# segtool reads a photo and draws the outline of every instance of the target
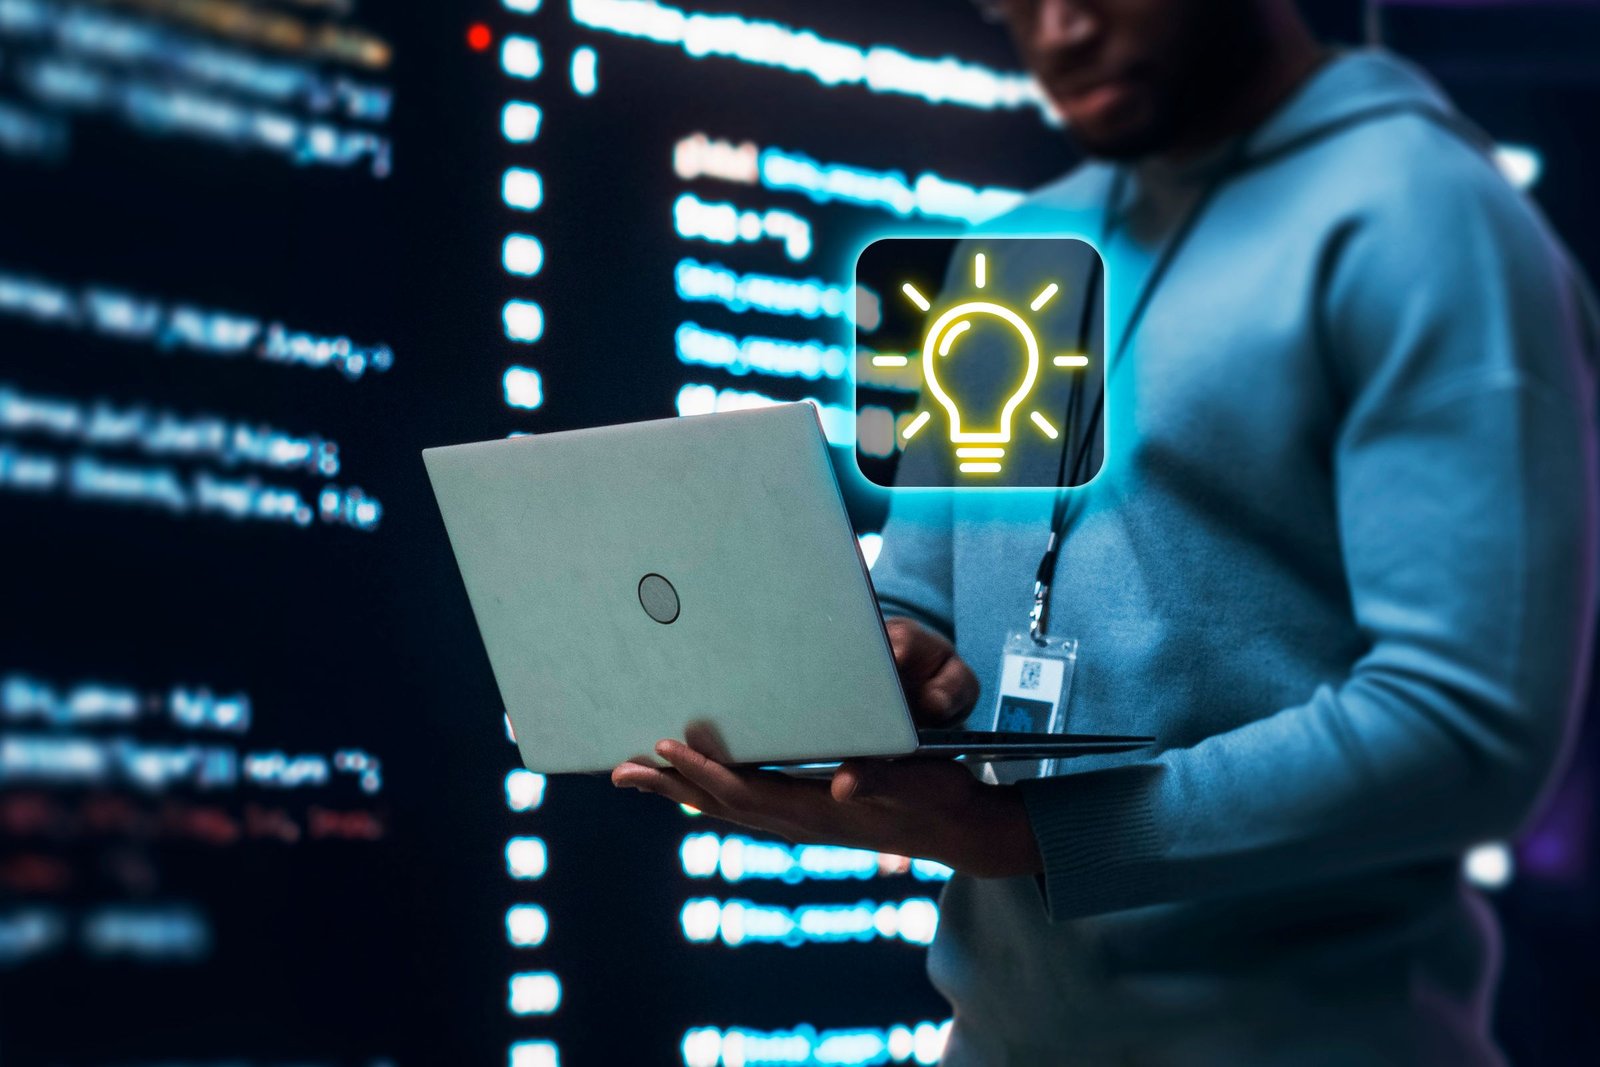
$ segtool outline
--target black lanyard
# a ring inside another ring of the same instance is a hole
[[[1074,381],[1070,399],[1046,549],[1036,570],[1032,605],[1029,615],[1029,635],[1038,645],[1046,644],[1044,635],[1048,620],[1048,599],[1059,551],[1071,524],[1069,487],[1081,484],[1085,463],[1101,423],[1111,374],[1122,364],[1124,354],[1167,271],[1220,190],[1244,161],[1249,138],[1240,138],[1160,251],[1139,293],[1115,348],[1115,358],[1106,362],[1102,384],[1087,425],[1078,440],[1071,467],[1072,481],[1068,483],[1067,449],[1081,404],[1083,376]],[[1126,170],[1118,169],[1111,183],[1102,212],[1100,249],[1108,245],[1113,212],[1119,207],[1126,188]],[[1099,292],[1103,267],[1097,262],[1086,289],[1084,311],[1080,323],[1079,351],[1087,351],[1088,328],[1092,317],[1092,302]]]

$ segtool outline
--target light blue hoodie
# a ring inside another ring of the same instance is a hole
[[[1583,693],[1594,605],[1597,472],[1593,409],[1597,324],[1575,269],[1533,206],[1504,180],[1435,87],[1387,55],[1353,52],[1331,62],[1235,150],[1181,168],[1154,162],[1130,168],[1106,253],[1111,350],[1157,252],[1220,168],[1234,162],[1162,279],[1126,351],[1110,362],[1107,465],[1088,488],[1055,574],[1050,630],[1082,642],[1068,730],[1157,735],[1159,751],[1073,763],[1062,776],[1021,783],[1046,868],[1042,878],[951,881],[928,969],[956,1010],[946,1064],[991,1067],[1012,1064],[1479,1064],[1499,1061],[1487,1029],[1498,943],[1490,912],[1458,874],[1464,849],[1518,831],[1557,766]],[[886,613],[912,615],[952,635],[984,684],[987,710],[1005,634],[1024,625],[1050,507],[1046,495],[898,495],[874,577]],[[1099,233],[1114,168],[1091,163],[984,231]]]

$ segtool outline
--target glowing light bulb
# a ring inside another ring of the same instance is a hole
[[[1029,324],[1009,308],[988,301],[968,301],[946,310],[928,329],[922,353],[923,374],[929,390],[949,416],[951,443],[958,445],[979,445],[984,447],[957,448],[957,458],[965,460],[959,467],[965,473],[998,473],[1006,450],[1001,446],[1010,442],[1012,421],[1016,410],[1031,391],[1038,377],[1040,360],[1039,343]],[[991,419],[977,418],[971,411],[964,413],[939,379],[938,360],[948,356],[955,339],[971,328],[973,317],[990,316],[1006,323],[1018,336],[1026,356],[1026,369],[1022,381],[1006,398],[998,413]]]
[[[923,385],[923,408],[893,421],[894,434],[907,443],[933,421],[934,411],[943,408],[958,471],[963,475],[991,476],[1001,473],[1020,420],[1050,442],[1060,439],[1064,431],[1038,410],[1024,406],[1040,381],[1043,359],[1041,336],[1032,319],[1063,290],[1058,282],[1048,282],[1025,304],[983,293],[936,309],[911,281],[900,284],[900,293],[933,321],[924,331],[918,365]],[[951,374],[947,360],[956,345],[966,339],[974,325],[1000,328],[999,350],[1019,352],[1023,363],[1019,378],[1010,379],[1012,361],[981,357],[968,366],[976,373]],[[980,291],[989,288],[992,275],[989,255],[980,251],[972,257],[972,285]],[[1051,354],[1050,365],[1079,375],[1090,363],[1086,353]],[[870,409],[857,403],[858,451],[872,454]],[[870,354],[873,368],[895,368],[909,365],[906,356]],[[990,478],[962,479],[957,485],[995,484]]]

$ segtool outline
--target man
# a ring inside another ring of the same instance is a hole
[[[1100,236],[1108,266],[1108,452],[1102,474],[1078,496],[1050,586],[1050,631],[1081,641],[1068,722],[1072,731],[1156,734],[1161,748],[1015,784],[985,784],[948,763],[847,764],[825,785],[730,769],[677,741],[658,746],[673,769],[620,766],[613,779],[785,837],[936,857],[955,867],[928,966],[955,1011],[946,1064],[1483,1064],[1500,1062],[1487,1022],[1498,949],[1491,915],[1458,874],[1465,848],[1517,832],[1558,763],[1584,687],[1595,586],[1594,314],[1575,271],[1534,209],[1495,172],[1472,131],[1416,71],[1380,53],[1324,54],[1287,0],[996,0],[1025,58],[1091,161],[988,230],[1060,228]],[[925,721],[954,721],[993,689],[1000,645],[1025,620],[1050,512],[978,493],[923,507],[897,498],[874,577],[907,688]]]

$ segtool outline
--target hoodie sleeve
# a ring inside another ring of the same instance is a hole
[[[1594,608],[1596,531],[1593,336],[1579,278],[1529,206],[1481,161],[1453,143],[1444,150],[1462,152],[1459,180],[1437,185],[1402,173],[1391,180],[1407,184],[1331,234],[1317,303],[1323,349],[1345,384],[1345,415],[1330,456],[1350,606],[1369,646],[1349,672],[1266,717],[1136,765],[1021,783],[1043,859],[1046,908],[1055,920],[1210,894],[1258,891],[1390,865],[1454,856],[1475,843],[1513,834],[1529,816],[1559,759],[1583,692]]]
[[[881,552],[872,570],[872,581],[884,618],[900,616],[911,618],[954,640],[954,621],[952,558],[952,509],[949,493],[895,494],[884,530]],[[902,468],[938,462],[937,449],[908,447],[902,458]]]

